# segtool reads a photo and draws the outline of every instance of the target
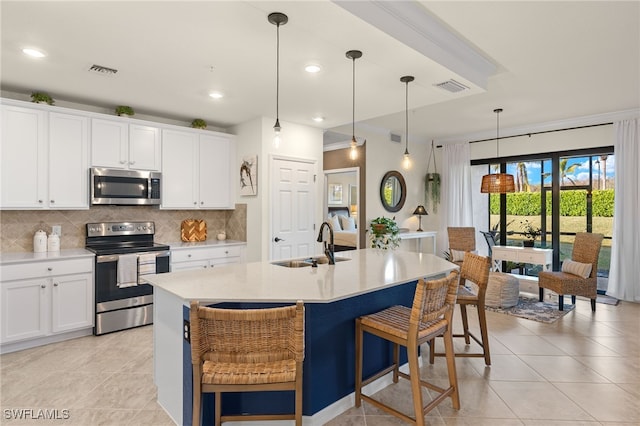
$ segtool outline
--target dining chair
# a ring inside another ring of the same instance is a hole
[[[541,271],[538,276],[539,296],[540,301],[544,301],[544,289],[548,289],[558,294],[559,311],[563,311],[564,303],[564,295],[571,295],[571,301],[575,306],[576,296],[582,296],[590,299],[592,312],[596,311],[597,285],[597,270],[599,254],[604,235],[595,233],[577,233],[574,241],[571,259],[563,262],[561,271]]]
[[[448,227],[447,229],[449,246],[449,252],[450,256],[449,260],[461,267],[465,252],[474,252],[476,249],[476,244],[475,227]]]
[[[224,421],[265,420],[295,420],[296,426],[302,426],[302,387],[304,348],[304,304],[300,301],[291,306],[261,309],[228,309],[204,307],[192,300],[190,313],[191,329],[191,350],[193,369],[193,426],[200,426],[202,393],[215,393],[215,425],[219,426]],[[227,392],[282,391],[292,389],[295,393],[295,414],[222,414],[221,394]]]
[[[460,404],[451,330],[452,314],[456,298],[459,273],[456,269],[444,278],[428,281],[421,279],[417,282],[412,307],[394,306],[372,314],[356,318],[356,359],[355,406],[359,407],[363,400],[383,410],[410,423],[420,426],[425,425],[424,416],[447,397],[451,397],[453,408],[459,410]],[[362,392],[364,386],[376,380],[389,372],[393,372],[393,382],[397,384],[399,377],[410,380],[414,418]],[[447,363],[449,386],[445,389],[421,379],[419,368],[419,346],[437,336],[443,336]],[[363,380],[363,356],[366,352],[363,346],[363,333],[369,333],[393,343],[393,364]],[[409,367],[409,374],[399,371],[399,345],[406,347]],[[439,394],[423,407],[422,386]]]

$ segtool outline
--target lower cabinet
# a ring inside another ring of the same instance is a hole
[[[244,245],[232,245],[234,246],[214,247],[196,247],[172,249],[171,254],[171,271],[208,268],[228,264],[241,263],[245,261],[245,249]]]
[[[2,307],[0,316],[2,323],[0,335],[0,343],[4,344],[43,337],[93,327],[93,258],[65,261],[41,261],[16,265],[3,266],[3,280],[1,284],[1,293]],[[55,274],[60,269],[61,275]],[[25,279],[12,279],[20,277]]]

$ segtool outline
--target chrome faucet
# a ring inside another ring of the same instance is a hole
[[[324,242],[324,252],[328,260],[329,265],[335,265],[334,248],[334,234],[332,226],[327,222],[323,222],[320,227],[319,236],[318,234],[317,242]],[[325,226],[329,228],[329,238],[330,240],[328,245],[327,241],[323,239],[323,233]]]

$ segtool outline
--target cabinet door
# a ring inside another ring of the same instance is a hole
[[[1,172],[1,197],[0,208],[7,208],[38,209],[46,206],[47,167],[46,134],[46,112],[11,106],[2,106],[2,138],[0,144]]]
[[[2,321],[1,334],[1,342],[5,343],[43,336],[47,335],[47,310],[49,294],[49,283],[47,278],[30,280],[1,282],[2,303],[1,316]]]
[[[48,202],[50,208],[63,209],[89,209],[88,194],[88,168],[89,164],[88,149],[88,118],[66,114],[49,113],[49,175]]]
[[[52,332],[55,333],[90,327],[93,327],[93,276],[91,273],[54,277],[53,279],[51,300],[52,324]]]
[[[171,271],[189,270],[198,269],[205,269],[210,266],[210,262],[207,260],[198,260],[194,261],[191,261],[175,263],[172,263],[171,267]]]
[[[168,130],[163,130],[162,137],[162,171],[163,175],[162,192],[162,208],[181,209],[192,209],[197,208],[197,181],[196,177],[198,173],[197,164],[197,144],[198,134]]]
[[[236,167],[235,154],[235,150],[230,140],[219,137],[205,135],[201,135],[199,147],[199,166],[200,172],[199,187],[200,187],[198,204],[200,208],[213,208],[228,209],[234,207],[234,195],[235,181],[232,181],[231,170]]]
[[[134,124],[130,124],[129,129],[129,169],[159,171],[161,166],[161,153],[160,134],[158,128]]]
[[[91,119],[91,165],[94,167],[119,168],[127,168],[128,156],[128,124],[116,121],[99,119]]]

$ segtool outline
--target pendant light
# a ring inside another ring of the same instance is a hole
[[[493,174],[483,175],[481,187],[481,193],[498,193],[502,194],[506,193],[515,192],[514,178],[513,175],[505,173],[497,173]],[[499,115],[504,109],[499,108],[494,110],[497,118],[497,130],[496,143],[497,153],[496,157],[499,158]]]
[[[351,160],[356,160],[358,155],[357,148],[357,141],[355,135],[355,60],[362,57],[362,52],[358,50],[351,50],[346,52],[346,57],[353,60],[352,83],[352,139],[350,145],[350,152],[349,156]]]
[[[405,113],[405,150],[402,165],[405,170],[411,169],[411,162],[410,155],[408,149],[408,141],[409,137],[408,124],[408,83],[414,81],[414,76],[404,76],[400,78],[401,82],[405,83],[406,89],[406,93],[405,100],[406,98]]]
[[[279,147],[281,140],[280,134],[281,128],[279,121],[279,26],[284,25],[288,22],[288,18],[285,14],[278,12],[274,12],[268,15],[268,21],[272,24],[276,25],[277,29],[277,50],[276,61],[277,65],[276,70],[276,121],[274,127],[274,134],[273,145],[276,149]]]

